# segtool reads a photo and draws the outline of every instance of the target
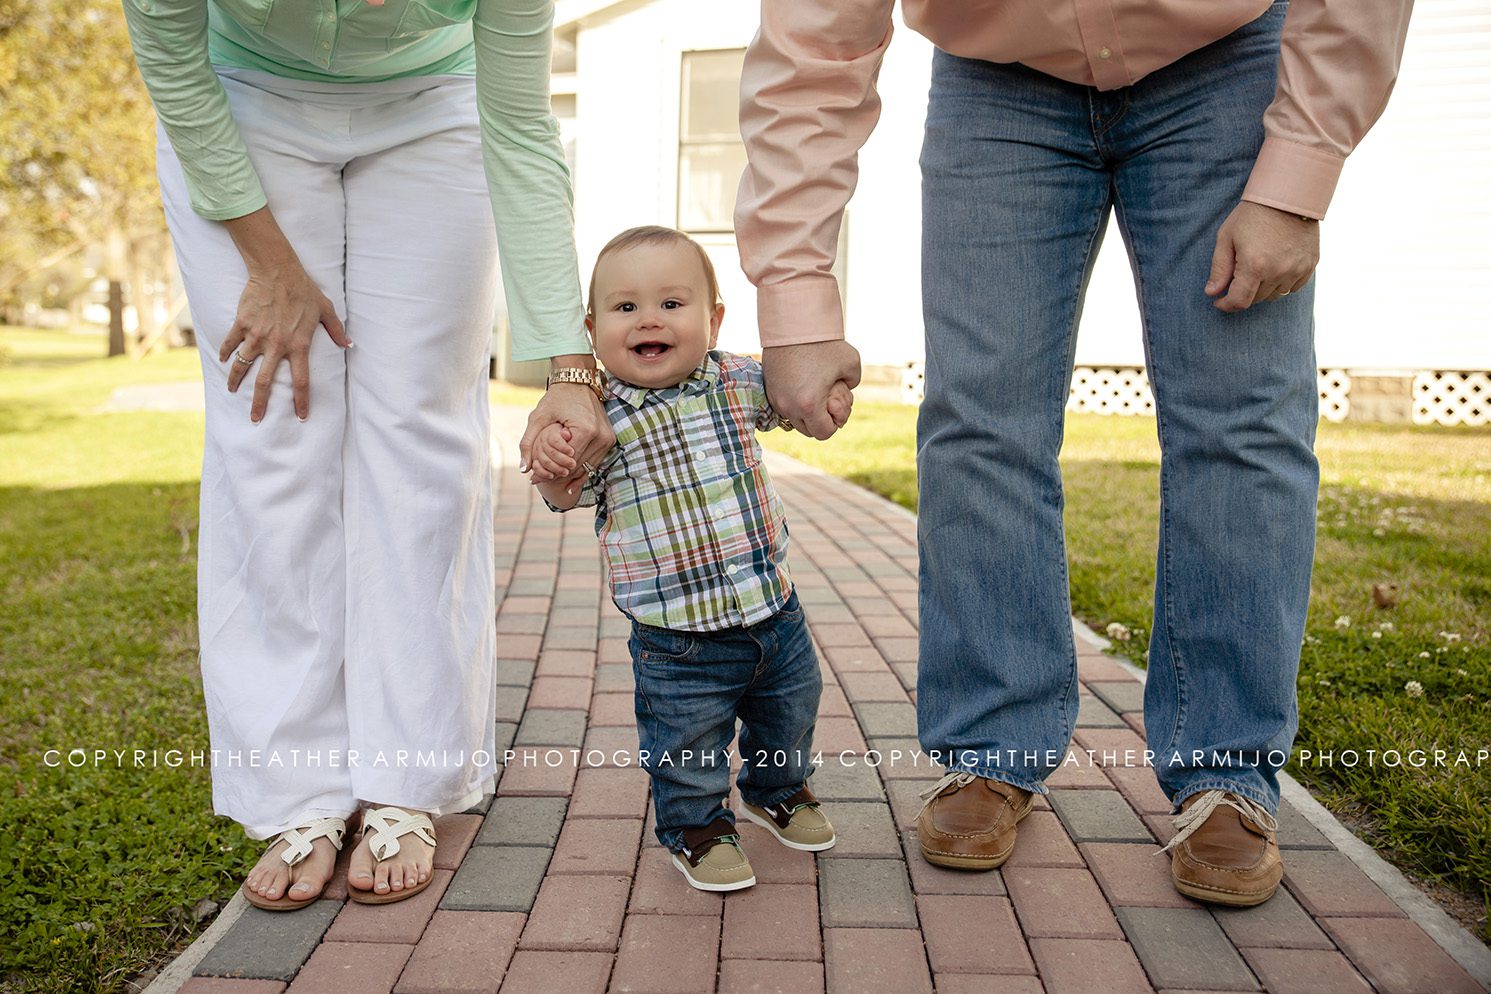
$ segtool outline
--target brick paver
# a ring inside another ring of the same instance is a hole
[[[1005,883],[1020,919],[1021,928],[1027,936],[1062,938],[1122,938],[1123,934],[1108,903],[1104,898],[1089,870],[1075,868],[1007,868],[1004,874]]]
[[[718,917],[674,916],[670,917],[637,915],[628,920],[621,938],[619,952],[610,987],[612,991],[644,994],[696,994],[713,988],[717,968],[720,938],[720,923]]]
[[[825,686],[815,744],[823,756],[811,783],[839,831],[839,846],[821,855],[787,849],[756,825],[739,826],[759,883],[745,892],[720,896],[690,889],[654,837],[646,775],[638,767],[628,621],[610,603],[588,514],[550,515],[511,463],[497,469],[498,617],[496,713],[499,756],[513,750],[492,800],[439,820],[435,880],[423,895],[385,908],[348,904],[340,874],[315,906],[286,916],[248,909],[202,960],[180,994],[495,994],[642,992],[693,994],[1030,994],[1239,991],[1375,994],[1470,994],[1484,989],[1299,812],[1285,804],[1279,813],[1287,883],[1270,903],[1246,911],[1206,908],[1175,893],[1158,846],[1171,833],[1168,802],[1143,762],[1142,686],[1124,666],[1079,639],[1080,712],[1072,754],[1021,826],[1014,855],[999,872],[969,873],[935,867],[922,860],[914,829],[922,789],[941,775],[916,740],[917,572],[915,520],[875,496],[771,454],[768,461],[792,520],[792,569],[822,661]],[[513,452],[522,414],[499,410],[495,421],[503,450]]]
[[[395,986],[395,994],[472,994],[497,990],[514,950],[526,920],[524,915],[514,913],[437,911]]]
[[[281,981],[263,980],[253,980],[207,977],[192,977],[179,989],[178,994],[282,994],[287,985]]]

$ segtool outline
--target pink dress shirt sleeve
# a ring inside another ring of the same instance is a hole
[[[742,76],[741,130],[749,157],[736,205],[735,226],[744,272],[758,289],[758,323],[763,347],[843,339],[843,317],[837,281],[832,274],[842,214],[857,182],[857,155],[878,120],[881,105],[874,85],[890,37],[893,0],[762,0],[760,30],[747,51]]]
[[[1397,78],[1413,0],[1372,0],[1368,3],[1343,4],[1329,0],[1293,0],[1283,28],[1277,94],[1264,119],[1265,139],[1242,199],[1309,217],[1324,217],[1345,159],[1381,115]]]

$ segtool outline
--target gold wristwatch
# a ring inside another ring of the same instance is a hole
[[[593,390],[600,401],[605,402],[605,375],[599,368],[571,367],[563,367],[551,372],[546,381],[546,389],[557,383],[571,383],[589,386]]]

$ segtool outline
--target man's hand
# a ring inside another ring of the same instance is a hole
[[[845,341],[836,340],[812,343],[763,348],[762,368],[769,402],[776,412],[790,421],[798,430],[819,440],[827,439],[848,420],[853,390],[860,382],[861,370],[859,352]]]
[[[1204,290],[1208,296],[1219,297],[1213,304],[1220,310],[1230,313],[1243,311],[1255,303],[1276,300],[1303,287],[1313,273],[1319,258],[1319,223],[1263,205],[1245,201],[1238,204],[1219,229],[1209,278]]]

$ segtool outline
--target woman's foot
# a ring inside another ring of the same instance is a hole
[[[397,852],[381,860],[376,859],[372,847],[380,833],[364,830],[350,858],[348,877],[349,888],[380,897],[392,897],[406,891],[411,891],[427,883],[432,873],[434,847],[423,840],[419,832],[411,830],[397,836]],[[393,811],[403,812],[411,816],[429,818],[426,813],[413,809],[372,806],[363,816],[366,820],[371,813],[382,810],[391,822],[390,831],[398,832],[398,817]]]
[[[244,889],[267,901],[286,899],[296,902],[308,902],[315,899],[323,890],[334,872],[337,850],[330,840],[323,836],[312,841],[312,851],[306,858],[292,866],[286,864],[281,854],[289,848],[289,843],[282,839],[277,841],[267,849],[245,880]]]

